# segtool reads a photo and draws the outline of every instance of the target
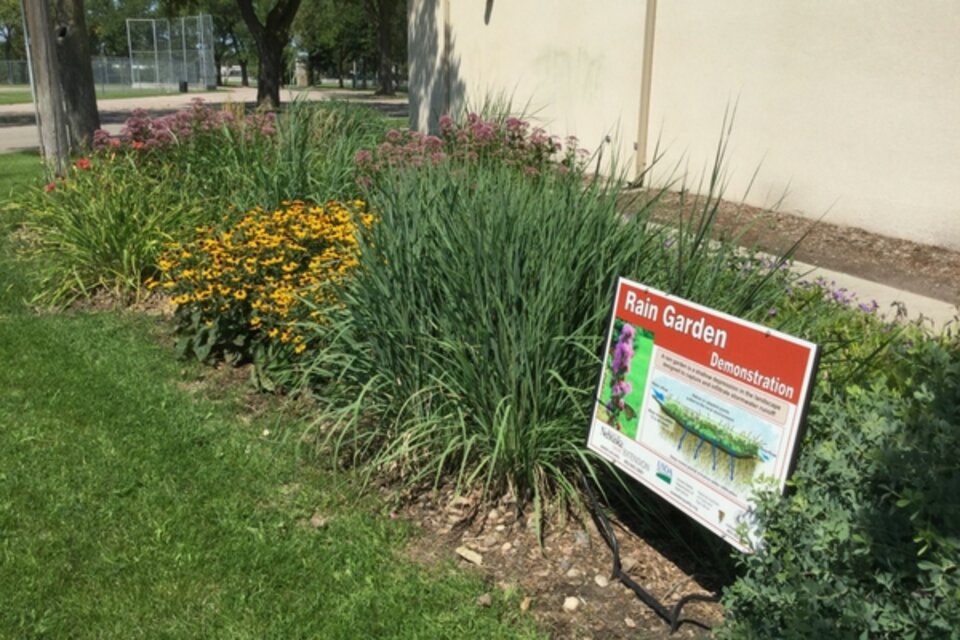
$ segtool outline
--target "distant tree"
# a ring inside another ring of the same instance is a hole
[[[291,38],[291,27],[302,0],[274,0],[268,11],[258,11],[253,0],[236,0],[242,17],[254,40],[258,53],[259,60],[257,101],[259,105],[280,106],[280,89],[284,72],[284,51]]]
[[[235,62],[241,69],[241,84],[249,87],[249,66],[251,51],[253,44],[251,34],[243,21],[234,10],[224,10],[216,13],[212,12],[215,43],[215,55],[219,48],[220,56],[217,64],[219,75],[222,64],[231,65]],[[218,4],[231,3],[231,9],[235,9],[235,4],[230,0],[218,0]],[[221,77],[218,84],[223,84]]]
[[[172,15],[171,9],[152,0],[86,0],[86,19],[89,35],[91,52],[100,55],[119,57],[127,57],[129,53],[127,30],[127,20],[159,18]]]
[[[3,59],[8,60],[25,59],[25,47],[22,29],[23,21],[20,8],[20,0],[0,0],[0,39],[2,43]]]
[[[376,55],[373,33],[361,3],[356,0],[315,0],[304,3],[292,27],[293,36],[297,48],[307,53],[311,72],[323,69],[334,72],[343,88],[346,65],[352,61],[375,59]]]
[[[395,94],[394,68],[397,62],[395,45],[399,35],[400,40],[405,41],[405,32],[402,28],[406,19],[406,3],[402,0],[364,0],[364,5],[369,19],[377,34],[378,64],[378,81],[379,87],[377,93],[381,95],[391,95]]]

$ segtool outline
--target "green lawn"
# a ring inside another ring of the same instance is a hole
[[[37,151],[20,151],[0,155],[0,202],[4,201],[15,191],[39,182],[43,179],[43,171],[42,162]]]
[[[169,329],[162,321],[128,313],[35,313],[22,302],[33,289],[23,265],[13,260],[9,238],[19,212],[0,206],[0,442],[0,638],[497,638],[536,637],[530,620],[519,616],[517,603],[496,595],[492,608],[478,608],[474,601],[487,587],[449,565],[429,570],[406,561],[400,552],[411,534],[408,526],[380,515],[381,506],[358,495],[348,478],[325,471],[297,452],[303,424],[276,407],[252,416],[235,387],[208,388],[195,383],[205,370],[176,361],[164,338]],[[2,159],[2,188],[10,187]]]

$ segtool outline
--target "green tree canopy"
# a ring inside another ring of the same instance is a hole
[[[23,32],[23,22],[21,14],[19,0],[0,0],[0,51],[2,51],[2,58],[8,60],[23,59],[25,55]]]

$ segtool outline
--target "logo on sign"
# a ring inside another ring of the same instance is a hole
[[[602,427],[600,432],[603,437],[609,441],[614,445],[619,448],[623,448],[624,445],[622,436],[617,432],[611,429],[606,427]]]
[[[628,450],[625,454],[625,461],[638,469],[641,473],[645,474],[649,472],[650,466],[647,462]]]
[[[657,471],[656,476],[663,481],[668,484],[672,484],[673,475],[673,471],[671,467],[662,461],[657,461]]]

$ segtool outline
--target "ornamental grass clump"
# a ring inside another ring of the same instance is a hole
[[[169,185],[177,180],[175,167],[164,165],[148,174],[139,171],[131,157],[112,155],[78,159],[65,176],[29,193],[20,203],[25,211],[29,242],[25,252],[37,259],[42,278],[39,302],[56,305],[63,304],[104,291],[122,304],[140,297],[144,280],[156,273],[156,263],[165,243],[176,237],[178,230],[192,227],[206,215],[200,203],[184,198]]]
[[[625,219],[617,203],[622,183],[615,180],[585,180],[574,172],[544,171],[535,177],[499,161],[465,166],[461,162],[424,163],[418,168],[384,166],[370,189],[371,206],[381,218],[361,256],[361,267],[344,289],[344,312],[316,332],[341,337],[334,347],[313,355],[316,370],[339,372],[316,393],[331,403],[318,424],[343,461],[359,465],[371,475],[392,474],[408,484],[454,482],[463,490],[479,489],[493,496],[511,492],[523,508],[544,509],[578,502],[576,479],[580,467],[597,474],[597,461],[584,449],[584,433],[600,368],[599,354],[618,275],[624,275],[734,313],[763,304],[783,293],[781,283],[762,271],[739,273],[735,250],[702,242],[696,251],[650,220],[651,200]]]
[[[270,367],[277,359],[294,359],[310,347],[311,336],[302,331],[299,323],[310,319],[322,321],[320,309],[336,301],[339,289],[359,264],[359,237],[375,223],[362,201],[330,202],[320,206],[292,200],[273,210],[253,209],[224,228],[209,226],[198,227],[192,241],[171,244],[158,262],[162,275],[153,285],[167,292],[177,305],[176,318],[180,352],[206,362],[221,360],[236,363],[252,360],[262,367]]]

